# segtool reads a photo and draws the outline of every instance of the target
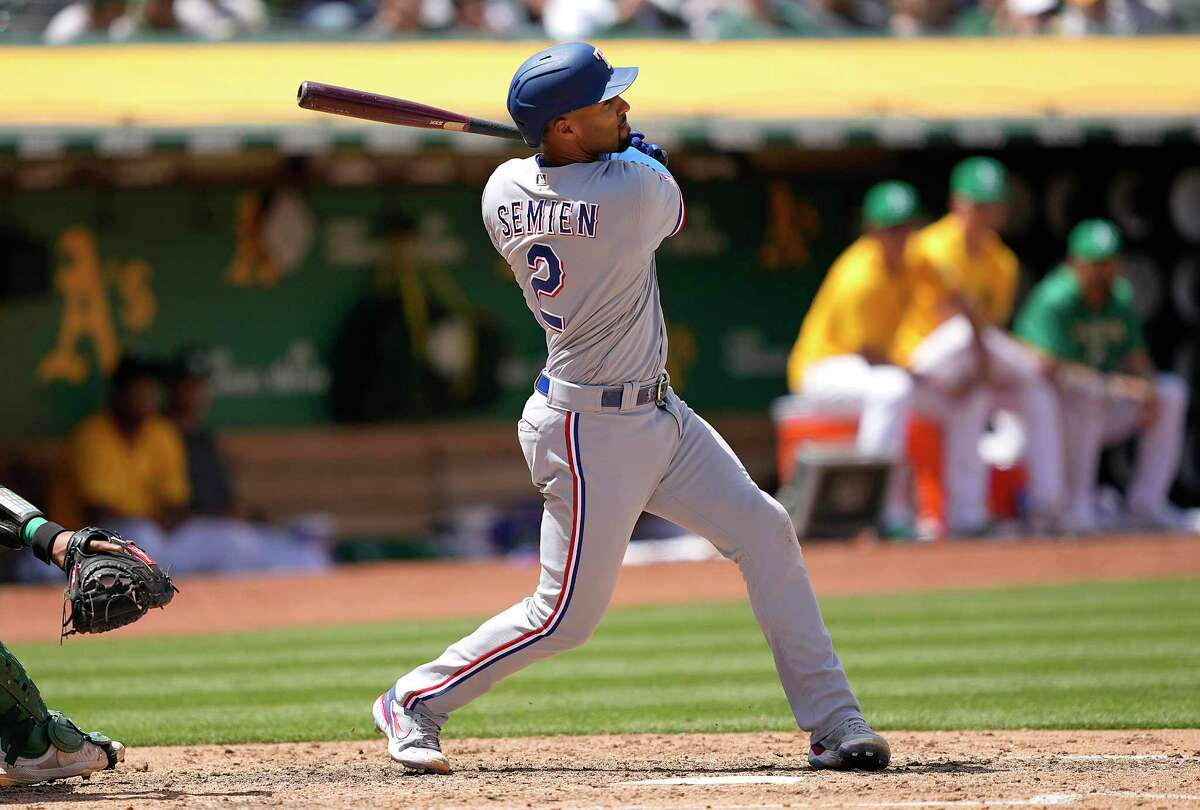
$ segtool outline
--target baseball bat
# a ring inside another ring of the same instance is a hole
[[[524,142],[518,129],[512,125],[468,116],[399,98],[310,81],[303,81],[298,88],[297,103],[302,108],[365,120],[421,128],[474,133]]]

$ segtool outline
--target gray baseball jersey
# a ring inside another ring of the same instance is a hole
[[[758,488],[725,441],[669,388],[660,399],[613,407],[596,400],[590,407],[555,407],[540,390],[528,398],[517,431],[533,482],[545,499],[540,548],[541,574],[535,593],[481,625],[438,657],[400,677],[374,705],[375,721],[403,762],[404,733],[396,718],[406,712],[420,712],[440,725],[456,710],[532,663],[581,644],[592,634],[610,600],[633,526],[645,510],[703,535],[740,565],[757,615],[769,642],[797,723],[820,739],[847,718],[862,715],[821,618],[791,521],[783,507]],[[670,175],[633,163],[623,159],[542,168],[534,158],[508,161],[496,170],[483,193],[483,219],[496,247],[512,267],[528,305],[547,333],[548,374],[566,383],[609,386],[650,380],[664,370],[667,343],[655,272],[654,249],[684,224],[680,190]]]
[[[545,372],[558,379],[583,385],[608,385],[652,379],[666,367],[667,337],[656,278],[654,252],[663,239],[681,230],[685,217],[682,193],[670,175],[638,163],[616,160],[547,167],[536,156],[504,162],[491,176],[482,196],[483,221],[493,243],[512,269],[527,304],[546,332],[548,356]]]

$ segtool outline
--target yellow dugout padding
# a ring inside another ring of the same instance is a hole
[[[759,120],[901,116],[941,119],[1008,117],[1200,115],[1200,36],[1163,38],[1066,40],[1054,39],[842,40],[765,40],[710,43],[651,40],[618,40],[600,43],[612,64],[641,66],[640,80],[627,94],[636,118],[741,118]],[[373,43],[146,44],[0,48],[5,85],[0,97],[0,128],[34,125],[97,127],[125,126],[264,125],[331,123],[331,117],[296,108],[294,95],[299,81],[309,79],[385,93],[480,116],[506,120],[504,98],[512,71],[540,42],[472,42],[439,40]]]

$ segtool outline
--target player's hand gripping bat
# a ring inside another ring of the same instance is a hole
[[[366,120],[412,127],[474,133],[524,142],[517,128],[511,125],[468,116],[414,102],[378,94],[310,81],[300,83],[297,95],[297,103],[302,108]]]

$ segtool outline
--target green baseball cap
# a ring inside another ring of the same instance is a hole
[[[1102,219],[1089,219],[1081,222],[1070,232],[1068,240],[1068,250],[1071,258],[1083,261],[1105,261],[1120,255],[1122,244],[1120,232],[1112,222]]]
[[[916,218],[919,213],[919,204],[916,191],[910,184],[898,181],[886,181],[878,184],[869,189],[864,199],[863,210],[863,219],[868,226],[878,228],[888,228],[908,222]]]
[[[1006,171],[1003,165],[995,159],[984,157],[971,157],[960,162],[954,169],[951,176],[951,191],[953,195],[965,198],[972,202],[984,204],[1004,201],[1007,191]]]

